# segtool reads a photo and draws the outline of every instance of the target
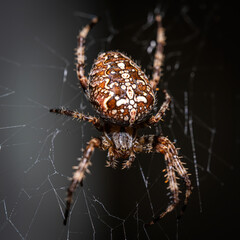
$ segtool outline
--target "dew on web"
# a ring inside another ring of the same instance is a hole
[[[161,213],[169,203],[171,197],[168,193],[163,171],[165,167],[163,157],[156,154],[139,154],[131,169],[127,171],[105,168],[106,153],[96,150],[91,160],[92,166],[83,183],[83,188],[79,187],[75,193],[67,224],[63,226],[66,193],[73,168],[90,138],[101,135],[87,123],[76,121],[49,113],[49,109],[55,107],[64,107],[93,115],[95,114],[80,88],[74,69],[74,50],[76,43],[76,34],[95,14],[73,9],[66,6],[68,14],[64,15],[61,9],[57,9],[56,21],[48,17],[43,29],[35,26],[21,35],[16,27],[13,32],[4,34],[6,42],[18,32],[19,40],[11,45],[15,54],[8,50],[4,41],[0,55],[0,63],[2,78],[0,86],[0,108],[1,112],[0,127],[0,239],[163,239],[185,239],[190,236],[193,240],[201,230],[207,228],[201,219],[210,216],[213,205],[219,200],[218,207],[225,202],[220,198],[222,189],[229,185],[229,179],[234,179],[237,174],[234,163],[225,156],[221,156],[216,145],[221,132],[218,126],[218,98],[212,85],[205,80],[209,74],[213,77],[214,73],[223,69],[222,62],[218,62],[213,70],[204,60],[209,57],[208,35],[213,23],[218,24],[218,5],[213,6],[201,4],[195,9],[187,4],[174,10],[168,5],[161,9],[168,42],[165,48],[165,64],[163,68],[163,79],[158,90],[159,106],[163,100],[161,90],[166,87],[173,100],[162,124],[145,132],[169,137],[179,149],[192,180],[194,189],[187,208],[180,220],[178,217],[181,210],[182,201],[177,209],[150,228],[144,225]],[[109,9],[102,16],[102,20],[89,35],[86,45],[86,73],[88,73],[92,62],[98,53],[112,48],[123,49],[145,68],[147,75],[151,76],[153,58],[156,46],[156,26],[153,14],[160,9],[154,6],[138,21],[133,21],[127,25],[119,25]],[[184,196],[184,183],[179,179],[181,193],[180,198]],[[203,13],[198,18],[194,15],[194,11]],[[52,16],[55,10],[48,9]],[[214,199],[215,193],[218,198]]]

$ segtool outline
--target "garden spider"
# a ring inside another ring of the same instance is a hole
[[[66,225],[73,194],[79,184],[81,185],[89,166],[91,165],[90,158],[96,148],[108,151],[107,167],[116,168],[118,158],[125,159],[122,164],[122,169],[129,169],[134,161],[136,153],[144,152],[147,153],[156,152],[164,154],[166,166],[166,180],[171,196],[171,201],[165,211],[158,216],[153,218],[149,225],[153,224],[175,208],[179,201],[179,192],[176,173],[185,181],[186,188],[184,206],[186,206],[192,189],[190,180],[186,169],[178,156],[178,150],[168,138],[163,136],[148,135],[138,136],[137,129],[144,127],[150,127],[155,124],[159,123],[168,108],[171,99],[167,91],[163,91],[165,95],[165,100],[156,115],[152,115],[153,108],[156,103],[155,92],[161,76],[161,67],[164,59],[163,50],[165,43],[165,39],[164,30],[161,23],[161,15],[156,15],[157,29],[157,43],[153,66],[152,80],[149,80],[139,66],[128,57],[120,52],[114,51],[101,53],[95,61],[87,79],[84,72],[85,60],[84,52],[85,48],[85,40],[91,28],[98,22],[98,18],[93,18],[90,24],[86,25],[80,32],[78,36],[78,46],[76,50],[77,62],[76,67],[77,73],[80,83],[87,98],[95,108],[100,117],[89,116],[79,112],[65,109],[64,108],[50,109],[50,112],[69,116],[75,119],[84,120],[93,124],[103,135],[99,138],[92,138],[89,142],[78,165],[74,167],[75,171],[71,180],[71,184],[68,190],[66,202],[66,207],[64,223]]]

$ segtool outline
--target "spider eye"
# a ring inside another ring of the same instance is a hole
[[[95,62],[90,73],[90,80],[89,89],[90,99],[94,106],[103,118],[115,123],[127,126],[142,122],[150,113],[154,105],[155,100],[154,93],[149,81],[143,71],[129,58],[123,54],[118,52],[108,52],[100,55]]]

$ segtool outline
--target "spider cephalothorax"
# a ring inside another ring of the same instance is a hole
[[[84,72],[85,60],[84,56],[85,40],[89,31],[98,20],[94,18],[89,25],[85,26],[80,32],[78,38],[78,46],[76,51],[77,59],[77,74],[84,92],[89,100],[95,108],[100,117],[93,117],[75,111],[63,109],[51,109],[50,112],[70,116],[76,119],[88,121],[94,125],[97,129],[103,133],[102,137],[98,138],[92,138],[89,142],[78,165],[74,167],[75,171],[73,175],[71,184],[68,191],[64,224],[66,223],[72,200],[73,193],[79,184],[81,185],[90,164],[90,159],[95,148],[97,148],[108,151],[108,155],[107,166],[116,168],[118,159],[123,159],[122,169],[130,168],[135,158],[136,153],[144,152],[146,153],[155,152],[164,154],[166,166],[166,181],[169,185],[169,189],[171,196],[171,201],[169,205],[163,213],[153,219],[149,224],[153,224],[158,220],[173,210],[179,201],[179,192],[176,173],[185,180],[186,190],[184,204],[185,207],[191,192],[191,183],[187,171],[184,167],[178,155],[178,151],[173,144],[167,137],[151,135],[138,136],[137,129],[144,127],[150,127],[160,121],[168,108],[171,98],[164,89],[165,96],[165,100],[156,114],[152,116],[152,110],[155,103],[155,92],[161,76],[161,68],[163,61],[163,47],[165,44],[164,30],[161,24],[161,16],[157,14],[156,19],[158,25],[157,32],[157,43],[153,66],[153,70],[152,79],[149,80],[139,66],[127,56],[117,51],[112,51],[100,54],[94,63],[88,79]]]

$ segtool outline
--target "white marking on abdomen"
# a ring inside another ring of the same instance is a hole
[[[129,99],[132,99],[134,94],[134,92],[131,86],[128,86],[127,89],[126,93]]]
[[[130,122],[131,124],[134,123],[136,115],[136,109],[132,109],[130,112],[130,117],[131,115]]]
[[[119,68],[124,69],[125,69],[125,64],[123,63],[119,63],[117,64]]]
[[[109,96],[104,99],[103,104],[103,109],[104,107],[103,111],[107,111],[108,109],[107,103],[109,99],[110,100],[112,97],[113,95],[114,97],[114,93],[111,91],[109,91]]]
[[[127,99],[121,99],[116,102],[116,106],[119,106],[123,104],[126,104],[130,101]]]
[[[121,74],[122,78],[126,79],[124,78],[129,78],[131,76],[127,73],[123,73],[122,76]]]
[[[143,96],[137,96],[136,99],[137,102],[142,102],[147,103],[147,99]]]

